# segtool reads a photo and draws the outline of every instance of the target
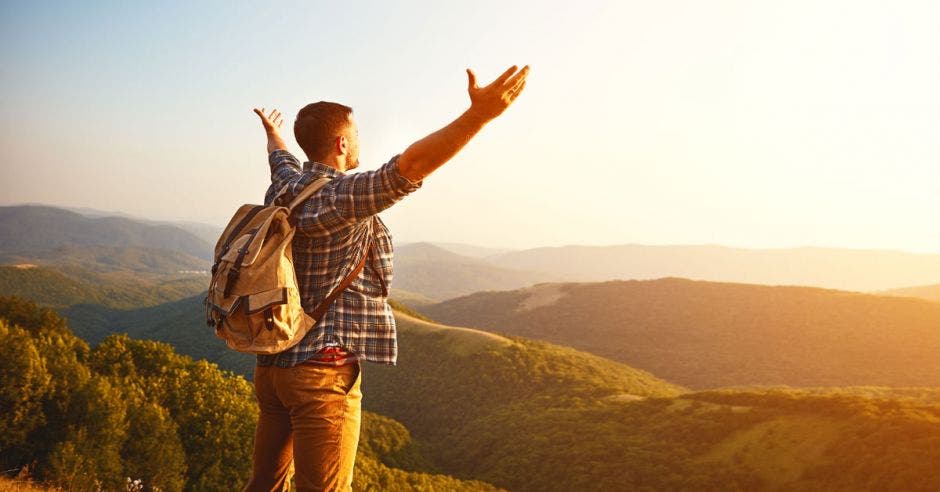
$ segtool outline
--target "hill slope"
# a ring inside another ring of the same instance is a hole
[[[544,284],[514,291],[479,293],[422,308],[421,312],[440,322],[476,327],[568,345],[641,368],[666,379],[693,388],[759,384],[780,384],[796,386],[859,385],[902,386],[940,386],[940,304],[909,298],[890,297],[806,287],[777,287],[668,278],[650,281],[620,281],[586,284]]]

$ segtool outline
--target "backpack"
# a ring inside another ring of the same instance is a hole
[[[309,314],[302,308],[292,253],[292,242],[297,224],[293,214],[296,208],[325,185],[331,178],[323,177],[312,182],[287,206],[277,205],[286,192],[286,186],[279,191],[271,205],[242,205],[231,219],[216,244],[209,288],[205,300],[207,325],[214,328],[216,336],[226,341],[228,347],[240,352],[256,354],[271,354],[280,352],[298,343],[313,328],[332,302],[362,270],[366,258]]]

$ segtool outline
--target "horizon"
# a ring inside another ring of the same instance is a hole
[[[712,247],[758,251],[809,249],[820,249],[839,250],[863,252],[882,252],[921,255],[940,255],[940,251],[915,251],[886,248],[872,248],[841,246],[827,246],[812,244],[762,247],[758,246],[743,246],[719,243],[652,243],[630,242],[603,244],[570,243],[546,245],[535,245],[524,247],[513,247],[479,243],[473,243],[447,240],[425,239],[413,239],[395,240],[396,247],[425,243],[437,246],[444,244],[452,244],[487,249],[514,251],[521,251],[534,249],[576,247],[595,247],[599,248],[625,246],[668,247]],[[31,203],[0,203],[0,207],[33,206],[42,206],[66,209],[87,216],[82,210],[96,215],[91,218],[117,217],[140,221],[163,223],[174,225],[186,224],[197,226],[219,228],[220,234],[226,224],[213,224],[185,219],[158,219],[138,216],[125,211],[115,210],[103,210],[90,207],[80,207],[35,202]]]
[[[55,206],[118,210],[150,220],[224,225],[240,203],[259,203],[268,184],[263,135],[251,107],[278,107],[286,116],[288,129],[298,108],[312,100],[336,100],[353,106],[362,139],[361,170],[373,169],[415,141],[445,125],[467,107],[465,67],[486,84],[509,64],[532,67],[524,95],[412,195],[382,214],[397,242],[450,242],[513,249],[570,245],[717,245],[748,249],[832,248],[940,254],[940,231],[928,227],[940,207],[940,93],[940,63],[930,47],[940,45],[933,20],[940,17],[940,5],[923,1],[887,6],[846,1],[761,3],[728,0],[705,5],[688,0],[650,4],[615,2],[440,5],[417,2],[332,5],[291,2],[277,7],[221,3],[4,5],[1,54],[9,71],[1,78],[3,131],[0,147],[4,176],[0,190],[3,204],[34,202]],[[290,150],[304,161],[290,131],[284,132]]]

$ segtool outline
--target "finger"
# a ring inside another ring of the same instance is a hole
[[[523,81],[514,91],[510,93],[510,102],[512,102],[522,91],[525,85],[525,80],[523,80]]]
[[[509,80],[505,86],[507,91],[510,92],[517,90],[518,87],[526,81],[526,76],[520,71],[521,76],[515,77]]]
[[[254,107],[253,112],[263,118],[263,110],[257,109],[259,108],[255,108]]]
[[[469,68],[466,69],[468,76],[468,91],[477,87],[476,82],[476,77],[473,71]]]
[[[525,79],[529,72],[529,67],[527,64],[525,67],[513,76],[513,77],[506,81],[506,85],[511,88],[516,86],[520,81]]]
[[[513,65],[508,69],[494,81],[491,85],[493,84],[502,85],[505,80],[517,70],[517,66]]]
[[[268,116],[268,120],[273,119],[274,114],[278,111],[276,109],[272,109],[269,115]]]

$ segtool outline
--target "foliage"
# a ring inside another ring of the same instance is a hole
[[[99,305],[111,308],[127,308],[156,305],[194,294],[204,290],[209,281],[206,275],[177,273],[176,268],[170,267],[162,272],[132,271],[93,272],[84,267],[88,263],[77,263],[83,266],[38,266],[27,268],[0,265],[0,292],[25,298],[58,309],[79,305]],[[205,269],[204,264],[193,268]]]
[[[239,490],[249,478],[254,428],[258,413],[252,386],[243,378],[221,370],[214,364],[180,355],[165,343],[133,339],[125,334],[110,335],[92,350],[70,333],[67,325],[50,310],[21,299],[0,297],[0,335],[9,342],[0,349],[0,404],[4,417],[0,424],[0,463],[6,471],[29,466],[34,477],[75,491],[120,490],[128,487],[128,480],[141,483],[144,490],[178,491],[185,490],[224,491]],[[390,419],[366,412],[355,477],[357,490],[497,490],[490,485],[477,481],[465,481],[433,473],[402,425]]]

